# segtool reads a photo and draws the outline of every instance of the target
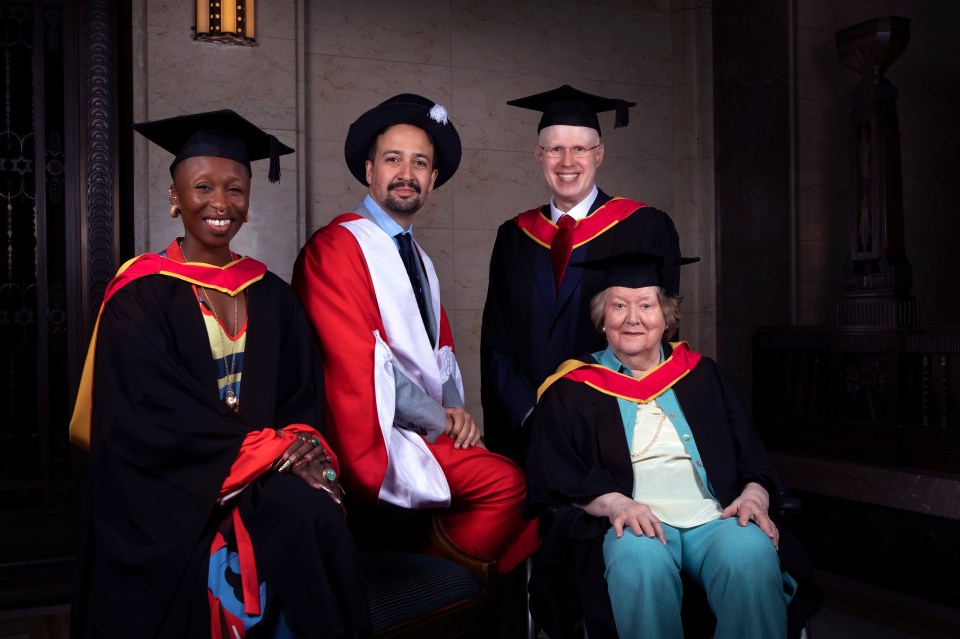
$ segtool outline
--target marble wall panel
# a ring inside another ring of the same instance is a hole
[[[342,142],[351,123],[364,112],[393,96],[402,93],[415,93],[444,105],[452,104],[451,71],[448,66],[418,64],[385,60],[372,60],[339,56],[308,54],[306,58],[307,107],[308,111],[306,121],[308,140],[337,140]]]
[[[670,213],[674,203],[673,180],[674,171],[672,161],[668,158],[653,160],[643,160],[631,158],[611,158],[609,162],[605,159],[598,171],[597,183],[599,187],[611,196],[619,196],[637,200]]]
[[[472,415],[482,430],[483,424],[483,415],[480,400],[480,333],[482,321],[482,310],[457,310],[456,321],[452,323],[457,360],[459,365],[464,386],[467,411]]]
[[[308,53],[397,62],[407,62],[440,65],[449,65],[451,61],[451,10],[449,0],[422,0],[406,3],[390,3],[379,0],[323,0],[323,2],[305,2],[307,28],[306,49]]]
[[[683,310],[683,317],[681,321],[679,334],[675,339],[687,341],[691,348],[695,351],[711,357],[715,357],[717,340],[716,340],[715,317],[714,313],[702,313],[690,310],[684,303]]]
[[[713,226],[709,219],[705,219],[706,212],[703,206],[710,206],[712,211],[713,195],[710,160],[702,158],[677,158],[674,163],[674,172],[673,181],[675,192],[672,206],[667,211],[670,215],[681,238],[681,247],[687,246],[685,241],[687,234],[712,232]]]
[[[630,121],[628,126],[614,129],[614,113],[608,112],[599,115],[605,156],[610,159],[621,157],[647,159],[663,159],[672,157],[674,152],[673,121],[673,89],[669,87],[585,80],[580,88],[591,93],[636,102],[636,106],[630,108]]]
[[[909,178],[930,179],[948,182],[954,182],[960,173],[960,156],[957,152],[957,145],[960,141],[960,127],[957,123],[956,113],[934,113],[913,107],[909,98],[903,103],[898,103],[898,111],[901,115],[900,121],[902,174],[905,179]],[[936,162],[929,162],[932,156],[941,160]]]
[[[363,198],[367,192],[367,188],[354,179],[345,164],[343,152],[343,139],[337,141],[313,140],[308,144],[307,173],[306,179],[309,186],[306,208],[306,227],[308,236],[338,215],[352,210]]]
[[[798,93],[805,99],[830,101],[841,100],[846,104],[848,93],[860,78],[857,74],[843,66],[837,53],[835,35],[833,31],[819,31],[807,29],[797,31],[797,73],[796,84]]]
[[[914,9],[908,13],[901,8],[891,15],[909,16],[911,20],[911,40],[908,50],[910,56],[914,58],[919,48],[927,48],[940,53],[941,66],[951,67],[956,58],[956,54],[960,52],[960,40],[956,36],[956,26],[960,19],[960,3],[952,2],[944,2],[936,3],[936,11],[932,11],[933,5],[928,2],[924,4],[920,0],[911,4]]]
[[[833,326],[837,325],[836,310],[841,298],[839,290],[833,290],[814,283],[800,281],[797,285],[797,301],[796,320],[798,326]]]
[[[842,267],[846,252],[846,243],[842,237],[832,241],[802,241],[798,243],[801,250],[797,276],[799,281],[818,284],[830,281],[840,284],[842,280]],[[837,268],[839,261],[841,268]]]
[[[296,130],[295,46],[292,41],[266,38],[254,48],[193,41],[190,29],[165,30],[150,27],[148,31],[147,74],[150,95],[148,117],[152,119],[225,108],[232,108],[254,123],[268,125],[275,129]],[[182,69],[196,68],[185,83]]]
[[[259,215],[252,211],[250,223],[245,224],[231,244],[231,248],[239,254],[251,256],[265,263],[271,271],[287,282],[291,280],[294,261],[303,242],[300,237],[299,224],[297,220],[282,219],[278,220]]]
[[[480,360],[479,339],[482,323],[482,309],[460,309],[457,314],[457,320],[452,326],[455,342],[457,359],[461,370],[465,389],[471,389],[480,390]]]
[[[710,311],[709,302],[712,298],[703,283],[708,279],[704,277],[711,261],[712,252],[704,253],[702,245],[702,235],[698,233],[688,233],[681,236],[681,254],[685,256],[694,256],[702,258],[699,262],[684,266],[681,271],[680,291],[682,295],[682,308],[686,318],[686,311],[701,313]],[[693,320],[685,321],[685,326],[691,325]]]
[[[505,221],[521,212],[545,203],[549,200],[550,195],[545,183],[542,171],[535,161],[532,150],[523,152],[487,150],[465,150],[460,170],[464,174],[457,190],[455,206],[455,224],[457,229],[496,229]]]
[[[672,63],[671,28],[670,14],[637,10],[624,10],[611,7],[592,5],[582,5],[582,72],[585,78],[601,80],[617,79],[624,82],[668,87],[672,85],[671,73]]]
[[[465,401],[465,409],[473,417],[479,428],[481,435],[484,433],[484,427],[483,414],[481,400],[481,394],[479,389],[464,389]]]
[[[914,243],[936,237],[960,241],[960,219],[954,215],[943,215],[944,211],[954,210],[950,203],[960,200],[960,184],[952,183],[929,177],[904,177],[904,223],[908,257],[919,253],[912,248]]]
[[[454,243],[457,248],[454,261],[455,273],[455,305],[458,310],[467,309],[482,309],[486,298],[490,257],[496,236],[496,230],[466,230],[457,229],[454,233]]]
[[[415,222],[416,228],[453,229],[454,209],[454,203],[462,183],[468,179],[459,169],[454,177],[440,188],[430,192],[426,203],[421,210],[417,212]]]
[[[466,0],[452,0],[453,27],[452,66],[459,68],[483,69],[510,72],[521,72],[566,76],[580,71],[582,65],[580,38],[580,6],[575,2],[556,0],[492,0],[481,2]]]
[[[447,313],[452,327],[457,310],[454,302],[456,290],[454,259],[458,251],[454,244],[454,233],[452,229],[436,229],[418,228],[414,230],[415,238],[433,262],[440,284],[440,299]]]
[[[814,296],[819,302],[814,306],[804,306],[802,294],[800,297],[798,315],[802,315],[807,319],[799,325],[836,326],[836,310],[842,296],[842,282],[843,268],[846,261],[847,247],[844,241],[820,242],[799,243],[800,257],[798,267],[798,289],[811,291],[807,296]]]
[[[799,30],[813,30],[832,33],[838,29],[835,25],[839,24],[840,4],[834,0],[806,0],[796,3],[796,25]]]
[[[164,213],[151,215],[148,222],[150,229],[150,236],[148,237],[146,246],[137,249],[137,253],[145,252],[156,253],[166,248],[175,238],[183,237],[184,231],[182,222],[179,218],[175,219]]]
[[[847,174],[834,171],[817,170],[812,168],[798,170],[798,179],[799,199],[802,204],[798,209],[798,240],[803,241],[844,241],[848,236],[851,216],[854,203],[849,191]]]
[[[564,84],[580,87],[576,76],[567,77],[549,76],[526,73],[510,73],[491,70],[454,67],[453,72],[454,101],[451,117],[455,117],[464,147],[470,149],[490,149],[531,152],[537,140],[537,126],[542,114],[536,111],[506,105],[507,101],[550,90]]]
[[[797,106],[799,133],[796,142],[799,166],[809,169],[843,171],[848,165],[849,148],[848,139],[850,110],[845,101],[798,98]]]

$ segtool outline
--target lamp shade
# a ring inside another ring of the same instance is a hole
[[[249,46],[255,44],[254,0],[196,0],[196,40]]]

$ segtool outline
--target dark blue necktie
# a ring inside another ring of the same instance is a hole
[[[425,296],[415,263],[416,257],[413,249],[411,235],[408,233],[401,233],[394,236],[398,243],[399,247],[399,251],[416,298],[424,326],[432,343],[432,337],[430,333],[428,316]]]

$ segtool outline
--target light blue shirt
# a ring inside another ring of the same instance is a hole
[[[700,480],[715,499],[716,494],[709,482],[694,437],[677,399],[672,387],[659,395],[655,400],[673,424],[686,451],[690,456]],[[637,402],[617,397],[618,404],[624,428],[626,446],[630,448],[637,416]],[[601,365],[611,370],[633,377],[632,370],[621,362],[614,354],[609,346],[605,349],[592,354],[593,358]],[[660,363],[664,361],[663,347],[660,346]]]
[[[406,230],[401,226],[386,213],[369,194],[364,198],[363,203],[372,217],[374,222],[386,233],[393,239],[399,250],[399,245],[395,236],[401,233],[408,232],[412,236],[413,229],[412,224],[409,230]]]

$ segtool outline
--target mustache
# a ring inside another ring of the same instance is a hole
[[[409,188],[414,190],[417,194],[421,194],[421,188],[419,184],[414,180],[395,180],[388,185],[387,190],[390,191],[394,190],[398,188]]]

